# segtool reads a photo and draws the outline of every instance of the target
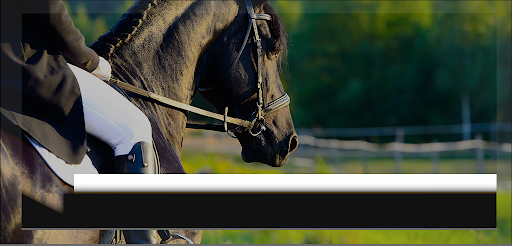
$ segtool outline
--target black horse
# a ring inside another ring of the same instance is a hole
[[[140,88],[189,105],[198,88],[206,88],[200,92],[221,113],[229,106],[229,116],[252,120],[258,101],[258,68],[262,78],[264,101],[271,102],[285,94],[279,78],[278,66],[286,52],[286,34],[273,8],[267,1],[253,1],[256,14],[267,13],[271,20],[257,21],[257,29],[260,35],[262,52],[258,59],[255,41],[250,38],[238,61],[234,62],[242,45],[247,30],[248,20],[244,2],[236,0],[216,1],[160,1],[140,0],[132,6],[110,30],[91,46],[98,54],[106,58],[112,65],[113,77]],[[21,194],[25,195],[57,211],[62,212],[63,194],[73,193],[73,188],[67,185],[54,175],[31,145],[23,138],[20,129],[14,128],[2,129],[1,142],[1,180],[2,184],[1,201],[1,243],[110,243],[114,231],[68,230],[45,230],[29,231],[21,230]],[[284,164],[289,154],[297,148],[298,142],[289,109],[286,107],[264,117],[265,131],[254,137],[250,131],[234,131],[242,147],[242,157],[247,162],[259,162],[278,167]],[[131,95],[135,104],[147,115],[153,125],[153,136],[160,159],[161,173],[185,173],[180,158],[187,117],[187,111],[165,107],[160,103]],[[111,159],[104,156],[114,156],[96,139],[89,136],[88,141],[93,150],[89,154],[100,172],[112,172]],[[187,236],[197,243],[201,238],[201,231],[170,231]],[[165,207],[160,209],[179,211],[179,202],[173,208]],[[175,243],[187,243],[182,240],[174,240]]]

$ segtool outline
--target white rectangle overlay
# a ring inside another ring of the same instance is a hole
[[[497,186],[497,174],[74,174],[74,193],[81,193],[205,193],[312,193],[376,192],[496,192]]]

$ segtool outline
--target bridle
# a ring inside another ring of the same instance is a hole
[[[272,17],[267,14],[255,14],[251,0],[246,0],[245,3],[248,15],[249,22],[245,37],[237,56],[228,70],[217,84],[208,88],[198,88],[199,91],[208,91],[218,86],[231,72],[237,63],[245,48],[252,29],[254,34],[254,39],[257,50],[257,74],[258,78],[257,83],[257,98],[258,96],[257,108],[251,117],[255,117],[251,120],[251,128],[243,127],[240,125],[234,129],[237,133],[241,133],[248,129],[251,135],[256,136],[266,130],[264,123],[264,117],[269,114],[274,112],[288,105],[290,101],[290,97],[286,94],[271,102],[264,108],[266,95],[265,96],[267,90],[264,87],[261,69],[263,65],[262,50],[262,46],[261,41],[257,27],[256,20],[261,20],[272,21]],[[236,138],[228,129],[226,120],[224,122],[224,130],[232,137]],[[254,132],[254,127],[258,122],[259,128],[255,134]],[[228,107],[225,107],[225,115],[227,115]]]
[[[290,102],[290,98],[287,93],[271,102],[265,107],[266,89],[263,84],[262,71],[261,71],[263,64],[261,40],[257,28],[256,20],[261,20],[272,21],[271,15],[265,14],[255,14],[251,0],[246,0],[245,3],[249,19],[249,23],[245,37],[242,46],[239,51],[237,56],[226,73],[216,85],[208,88],[198,88],[199,91],[208,91],[218,86],[231,72],[238,61],[246,45],[252,29],[257,50],[257,73],[258,77],[257,84],[257,94],[258,100],[256,109],[252,115],[253,119],[249,121],[242,119],[227,116],[228,112],[228,107],[225,108],[223,115],[208,111],[164,97],[151,92],[146,91],[129,84],[113,78],[110,81],[111,85],[116,85],[123,89],[139,95],[151,98],[168,106],[174,107],[215,119],[223,121],[223,125],[205,124],[195,124],[187,123],[187,128],[210,130],[226,132],[232,137],[237,138],[231,131],[232,130],[237,133],[242,133],[248,130],[252,136],[257,136],[266,130],[265,125],[264,117],[278,110],[287,106]],[[238,126],[233,128],[228,128],[228,123]],[[255,132],[255,126],[258,126]]]

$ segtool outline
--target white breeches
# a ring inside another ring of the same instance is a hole
[[[68,64],[78,81],[82,97],[86,132],[96,137],[105,142],[113,148],[116,156],[128,154],[135,143],[142,141],[152,143],[152,136],[151,125],[145,114],[113,88],[90,73],[71,64]]]

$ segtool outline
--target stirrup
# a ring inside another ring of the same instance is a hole
[[[146,174],[158,174],[158,166],[157,157],[154,150],[152,145],[146,142],[142,141],[135,144],[127,155],[121,155],[115,157],[116,173],[135,174],[135,173]]]
[[[157,230],[157,232],[159,235],[161,239],[160,245],[161,244],[167,244],[171,241],[177,239],[182,239],[187,241],[189,245],[190,244],[194,244],[194,242],[190,239],[183,235],[176,233],[171,233],[167,230]]]

